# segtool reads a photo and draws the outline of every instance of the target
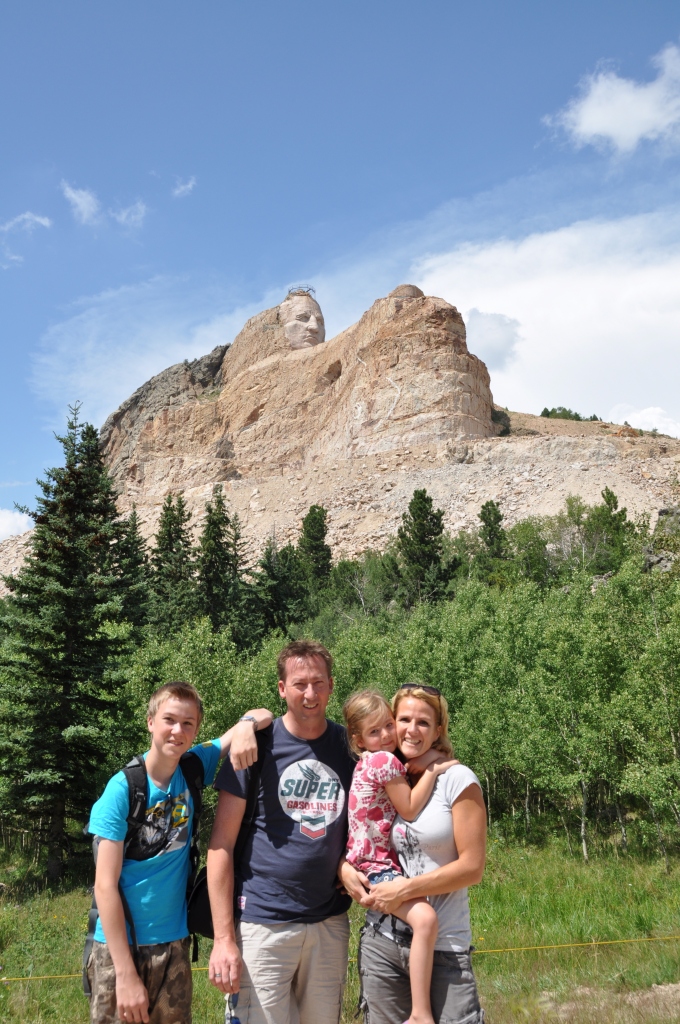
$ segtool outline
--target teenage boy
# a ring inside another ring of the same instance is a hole
[[[193,747],[204,712],[198,692],[189,683],[177,682],[161,687],[150,698],[147,720],[152,745],[144,756],[147,775],[147,797],[145,823],[129,839],[136,852],[160,848],[159,852],[145,859],[131,859],[124,842],[128,829],[130,802],[128,783],[123,771],[116,774],[92,809],[88,830],[99,838],[94,890],[99,914],[92,951],[88,959],[87,974],[91,990],[90,1017],[92,1024],[191,1024],[192,980],[189,959],[186,898],[194,804],[179,762],[184,752],[192,750],[202,761],[205,785],[211,784],[219,761],[229,751],[232,739],[237,737],[242,765],[252,764],[257,748],[253,732],[270,724],[273,716],[265,709],[250,711],[239,723],[219,738]],[[130,908],[138,945],[137,962],[133,959],[119,884]]]
[[[215,784],[220,795],[208,853],[208,881],[215,938],[209,969],[210,980],[225,994],[240,991],[237,1013],[242,1024],[338,1024],[347,966],[349,897],[338,888],[336,873],[347,841],[347,800],[354,767],[344,728],[326,719],[325,713],[333,687],[331,654],[320,644],[300,640],[285,647],[278,658],[279,693],[288,708],[263,734],[257,810],[236,868],[233,855],[245,809],[252,771],[235,771],[227,760],[221,769]],[[345,883],[359,899],[364,893],[359,876],[347,866]],[[235,927],[234,898],[240,923]]]

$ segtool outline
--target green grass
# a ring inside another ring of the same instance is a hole
[[[478,950],[545,944],[680,934],[680,860],[672,862],[673,872],[666,876],[662,862],[637,859],[597,859],[587,866],[556,848],[508,847],[492,841],[485,881],[471,892],[473,938]],[[651,991],[651,986],[680,982],[680,941],[573,949],[475,955],[474,964],[490,1024],[568,1020],[580,1023],[647,1024],[678,1019],[679,994],[666,1006],[662,990]],[[19,874],[10,864],[2,874],[7,884],[0,899],[0,976],[79,973],[89,895],[83,886],[72,885],[54,893],[11,880]],[[15,1024],[85,1024],[89,1016],[79,980],[0,984],[0,1019]],[[218,1024],[223,1015],[223,1001],[202,972],[195,975],[194,1024]],[[355,963],[350,963],[344,1024],[353,1019],[358,989]],[[354,958],[361,914],[354,909],[351,954]],[[206,965],[210,943],[202,941],[200,965]]]

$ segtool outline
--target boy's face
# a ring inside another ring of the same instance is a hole
[[[151,743],[159,754],[178,760],[181,755],[193,745],[199,729],[200,723],[198,708],[194,701],[170,697],[160,705],[154,717],[148,717],[148,728],[151,735]]]

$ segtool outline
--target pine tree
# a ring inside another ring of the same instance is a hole
[[[327,586],[329,580],[332,564],[332,554],[330,546],[326,543],[327,527],[327,510],[318,505],[312,505],[303,521],[301,534],[297,545],[299,554],[308,576],[311,594],[316,594]]]
[[[114,491],[101,457],[97,432],[91,425],[79,423],[77,406],[71,408],[66,435],[58,438],[64,450],[65,465],[47,471],[35,512],[29,512],[35,523],[28,555],[17,575],[4,577],[10,592],[0,611],[7,636],[0,653],[0,703],[4,709],[0,725],[0,757],[4,810],[18,818],[48,850],[47,875],[53,881],[62,873],[64,851],[69,845],[67,820],[85,817],[96,794],[102,764],[106,759],[108,733],[116,713],[116,686],[106,673],[122,646],[116,630],[101,628],[108,622],[120,621],[122,613],[120,569],[111,555],[119,530]]]
[[[122,617],[138,631],[148,622],[150,594],[149,587],[149,569],[147,548],[146,543],[139,530],[139,520],[134,504],[130,515],[118,523],[118,535],[117,542],[112,551],[113,564],[118,568],[119,587]]]
[[[444,567],[443,558],[443,510],[433,510],[433,501],[425,489],[416,489],[409,504],[408,512],[403,514],[396,544],[396,549],[400,558],[402,579],[401,599],[407,606],[420,601],[431,601],[441,597],[455,566]]]
[[[501,525],[504,517],[497,502],[490,500],[483,504],[478,516],[482,524],[478,533],[486,548],[486,552],[490,558],[502,558],[506,552],[507,540],[505,529]]]
[[[237,544],[221,486],[217,485],[213,490],[212,501],[206,502],[203,528],[199,541],[197,559],[197,593],[199,613],[208,617],[215,633],[228,624],[233,603],[238,600],[238,550],[234,549]]]
[[[157,627],[175,630],[194,618],[197,612],[195,569],[191,539],[188,527],[191,517],[182,495],[169,494],[163,504],[154,546],[151,555],[151,586],[152,594],[150,620]]]
[[[259,569],[255,577],[255,588],[262,611],[264,626],[267,630],[279,629],[286,634],[291,623],[303,621],[308,611],[308,581],[306,569],[295,547],[289,544],[279,550],[275,538],[270,537],[267,541],[258,565]]]

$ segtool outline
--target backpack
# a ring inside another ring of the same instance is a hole
[[[127,780],[129,796],[129,812],[127,818],[127,830],[124,842],[124,857],[133,860],[146,860],[159,854],[168,844],[168,832],[162,831],[142,845],[141,830],[146,823],[147,795],[147,772],[144,757],[137,754],[122,770]],[[179,763],[192,799],[194,812],[189,856],[190,870],[187,888],[187,901],[196,882],[200,858],[199,837],[200,818],[203,804],[204,773],[203,763],[196,753],[187,750],[181,757]],[[89,998],[91,991],[87,975],[87,966],[94,939],[94,935],[99,913],[94,895],[88,917],[88,928],[83,955],[83,990]],[[137,958],[138,946],[134,921],[125,895],[119,880],[119,892],[133,947],[133,960]],[[92,845],[94,861],[96,866],[100,837],[94,836]],[[194,933],[194,961],[198,955],[197,939]]]
[[[271,728],[256,732],[258,756],[250,769],[244,814],[234,848],[233,855],[234,866],[240,861],[257,813],[259,800],[260,781],[267,733],[271,734]],[[187,917],[189,930],[194,936],[194,944],[198,935],[214,939],[214,934],[207,882],[207,870],[204,866],[198,873],[187,899]]]

